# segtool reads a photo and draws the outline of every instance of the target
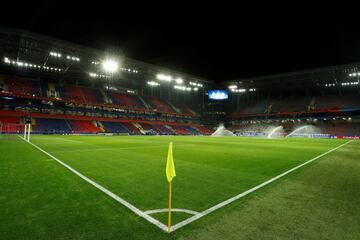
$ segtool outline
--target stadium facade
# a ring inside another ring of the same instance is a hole
[[[312,125],[304,129],[312,129],[311,136],[342,137],[360,137],[360,67],[358,63],[276,75],[228,81],[220,83],[124,57],[120,49],[113,48],[102,51],[24,31],[12,29],[0,29],[0,54],[2,58],[0,66],[0,121],[3,125],[24,123],[26,117],[32,117],[33,133],[94,134],[105,133],[128,134],[174,135],[210,135],[220,122],[239,135],[248,135],[265,136],[276,127],[283,127],[282,135],[287,135],[296,129]],[[209,100],[208,90],[229,91],[229,98],[224,100]],[[20,129],[8,128],[2,131],[15,132]]]

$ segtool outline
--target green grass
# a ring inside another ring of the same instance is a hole
[[[174,154],[177,176],[174,180],[173,207],[201,211],[238,194],[345,142],[341,140],[311,139],[277,139],[188,137],[125,137],[77,136],[45,136],[32,136],[32,142],[143,211],[167,207],[167,184],[165,174],[166,157],[169,140],[174,142]],[[354,141],[338,150],[262,189],[176,231],[174,236],[178,239],[270,239],[356,239],[360,237],[354,228],[360,224],[359,193],[360,174],[358,142]],[[168,237],[165,233],[84,181],[30,145],[13,137],[1,137],[0,142],[0,214],[0,233],[3,239],[162,239]],[[174,213],[174,224],[191,216],[183,213]],[[167,219],[166,212],[151,215],[166,224]]]

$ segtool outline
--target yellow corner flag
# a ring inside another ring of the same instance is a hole
[[[166,174],[168,182],[171,182],[174,177],[176,176],[175,167],[173,159],[173,144],[174,143],[170,142],[168,152],[167,162],[166,167]]]
[[[173,144],[171,141],[169,145],[168,154],[166,168],[166,173],[167,179],[169,183],[169,190],[168,209],[168,233],[170,233],[171,229],[171,212],[172,194],[172,181],[175,176],[176,176],[175,167],[173,159]]]

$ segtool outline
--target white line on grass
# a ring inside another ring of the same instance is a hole
[[[128,202],[110,191],[104,187],[94,181],[83,175],[60,160],[31,142],[27,142],[36,148],[56,161],[72,172],[76,175],[95,187],[126,207],[139,216],[145,219],[151,223],[158,227],[164,231],[168,231],[167,226],[145,213]]]
[[[183,212],[188,214],[193,215],[199,214],[199,212],[194,211],[186,209],[184,209],[172,208],[171,211],[174,212]],[[159,213],[168,212],[168,208],[164,208],[166,209],[158,209],[145,211],[145,213],[150,215],[155,213]]]
[[[303,163],[283,173],[264,182],[246,191],[235,196],[216,205],[210,208],[183,221],[172,226],[171,229],[172,232],[186,225],[207,215],[233,202],[259,189],[275,181],[296,170],[322,157],[346,145],[352,141],[353,140],[350,140],[345,143],[338,146]]]

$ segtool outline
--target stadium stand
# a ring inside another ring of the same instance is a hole
[[[176,111],[169,105],[160,99],[152,97],[147,97],[146,99],[149,103],[155,110],[167,113],[176,113]]]
[[[200,134],[199,131],[198,131],[194,128],[191,126],[185,126],[185,129],[189,131],[192,135],[199,135]]]
[[[54,134],[67,134],[71,133],[71,130],[69,124],[63,119],[52,119],[42,118],[39,118],[35,119],[35,124],[34,124],[32,129],[34,133]]]
[[[182,135],[191,135],[192,133],[187,127],[183,126],[173,126],[173,128],[177,134]]]
[[[152,125],[147,123],[141,123],[139,124],[145,132],[149,132],[155,134],[161,133]]]
[[[65,101],[81,103],[84,103],[85,101],[84,97],[83,96],[80,88],[75,86],[68,85],[63,87],[63,92],[61,93],[62,97]]]
[[[40,85],[37,81],[33,81],[14,78],[8,77],[5,81],[5,85],[4,90],[5,88],[7,92],[14,94],[13,95],[19,96],[23,96],[28,97],[26,96],[35,97],[41,97],[41,90]]]
[[[104,121],[102,122],[101,122],[104,127],[106,131],[106,132],[115,133],[130,133],[130,132],[122,123],[116,122],[108,122]]]
[[[174,134],[174,132],[168,125],[152,124],[152,127],[158,132],[163,135],[169,135]]]
[[[111,94],[113,101],[113,103],[121,106],[125,106],[130,107],[144,109],[142,108],[146,108],[143,104],[141,100],[135,95],[130,95],[122,93],[112,92]]]
[[[102,132],[102,129],[98,127],[96,127],[93,123],[89,121],[73,120],[65,120],[70,126],[71,129],[73,133],[97,133]]]
[[[81,92],[84,99],[84,102],[88,104],[103,104],[104,102],[104,101],[101,94],[99,90],[95,89],[87,88],[80,88]]]
[[[194,111],[189,107],[182,103],[173,103],[174,106],[183,114],[191,115],[193,116],[197,115],[195,111]]]
[[[245,102],[240,105],[237,110],[233,112],[230,116],[230,118],[237,118],[248,115],[258,115],[282,113],[292,113],[318,111],[329,111],[333,110],[335,111],[348,108],[360,107],[360,102],[359,97],[346,95],[348,96],[338,96],[302,97],[284,98],[280,100],[279,99],[261,100]]]
[[[203,126],[199,125],[193,125],[192,128],[196,129],[200,134],[205,135],[210,135],[214,132],[211,130],[210,130]]]
[[[16,124],[20,123],[20,119],[17,117],[10,117],[0,116],[0,122],[5,123],[12,123]]]

